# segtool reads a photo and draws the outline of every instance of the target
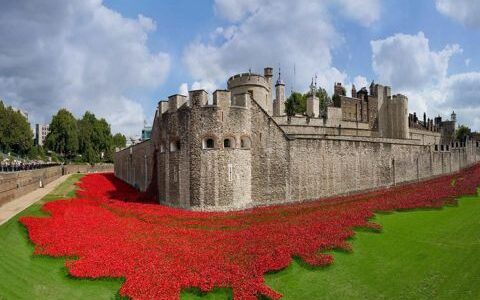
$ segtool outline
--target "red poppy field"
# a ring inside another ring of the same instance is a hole
[[[34,254],[69,258],[65,262],[71,276],[85,278],[117,277],[126,278],[119,294],[136,299],[177,299],[184,288],[197,287],[204,291],[209,291],[216,287],[232,288],[235,299],[257,299],[258,294],[274,299],[282,298],[280,294],[265,285],[263,275],[267,272],[283,269],[290,264],[295,255],[314,267],[333,263],[333,256],[324,252],[333,249],[352,250],[347,240],[355,234],[353,229],[359,227],[380,230],[380,226],[368,221],[377,212],[440,207],[454,202],[459,195],[476,194],[480,179],[480,166],[475,166],[456,174],[427,181],[359,195],[333,198],[299,204],[257,208],[245,211],[225,213],[211,213],[191,212],[142,202],[152,202],[147,196],[139,193],[109,174],[93,174],[81,178],[76,198],[49,202],[42,207],[49,217],[23,217],[19,220],[26,226],[31,240],[36,246]]]

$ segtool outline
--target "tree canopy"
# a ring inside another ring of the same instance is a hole
[[[126,139],[124,135],[118,133],[112,137],[110,126],[104,118],[99,119],[92,113],[88,111],[78,121],[68,110],[62,109],[52,118],[50,126],[50,131],[48,135],[46,144],[48,149],[61,154],[64,158],[87,162],[92,164],[104,161],[112,161],[114,152],[116,147],[122,148],[125,147]]]
[[[28,121],[19,111],[15,110],[11,107],[6,107],[1,100],[0,103],[0,150],[7,152],[13,151],[12,152],[22,155],[27,154],[33,145],[33,134]]]
[[[79,144],[77,122],[74,116],[70,112],[65,109],[61,109],[54,115],[50,124],[49,132],[46,138],[46,145],[47,149],[54,151],[60,154],[65,158],[70,158],[74,157],[77,153],[79,148]]]
[[[290,96],[288,98],[285,103],[285,112],[290,116],[297,114],[304,114],[306,111],[306,95],[296,92],[292,92]]]
[[[471,132],[471,129],[468,127],[464,125],[460,125],[456,130],[456,136],[457,140],[458,140],[462,141],[466,139],[466,137],[470,136]]]
[[[285,111],[288,116],[291,116],[296,114],[300,114],[302,115],[306,113],[306,108],[307,98],[311,95],[311,91],[304,94],[297,92],[292,92],[288,98],[285,103]],[[316,92],[316,97],[319,99],[320,113],[321,116],[326,116],[326,111],[328,106],[331,105],[332,101],[325,89],[320,87]]]
[[[94,114],[87,111],[82,118],[78,121],[79,137],[79,153],[87,161],[91,163],[95,163],[100,161],[105,158],[112,158],[114,149],[113,138],[111,134],[110,126],[104,118],[97,119]]]
[[[125,148],[126,146],[126,138],[123,134],[119,133],[118,133],[113,136],[113,143],[115,148]]]

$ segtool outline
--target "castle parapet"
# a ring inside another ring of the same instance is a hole
[[[180,107],[187,102],[187,97],[182,95],[176,94],[175,95],[169,96],[168,99],[168,109],[170,112],[174,112]]]
[[[230,106],[231,104],[231,92],[227,90],[216,90],[213,94],[213,105],[217,106],[221,108],[225,108]]]
[[[268,88],[269,84],[268,80],[263,76],[259,74],[249,73],[241,73],[230,77],[227,82],[228,89],[231,90],[238,87],[245,86],[256,86],[261,87]]]
[[[161,115],[167,111],[168,110],[169,102],[164,100],[162,100],[158,102],[158,111],[160,115]]]
[[[265,68],[263,76],[258,74],[248,73],[244,73],[235,75],[229,78],[227,82],[227,87],[230,92],[235,96],[243,94],[247,92],[251,93],[251,97],[270,115],[274,114],[273,113],[272,86],[272,72],[273,72],[271,68]]]
[[[208,93],[204,90],[192,90],[194,91],[189,91],[189,95],[190,101],[192,107],[200,107],[204,106],[208,104]]]

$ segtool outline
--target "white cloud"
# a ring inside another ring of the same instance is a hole
[[[202,89],[206,91],[210,94],[212,94],[217,88],[217,86],[214,82],[203,80],[199,81],[195,81],[192,85],[192,90],[198,90]]]
[[[34,120],[42,122],[49,122],[49,116],[63,106],[78,115],[89,110],[111,122],[114,131],[124,131],[128,134],[141,128],[144,117],[143,107],[138,103],[126,96],[130,89],[138,87],[155,88],[163,82],[169,69],[170,59],[166,53],[151,53],[146,45],[148,33],[156,29],[156,24],[151,19],[139,14],[137,19],[126,18],[104,6],[101,0],[77,0],[69,1],[55,0],[39,3],[22,0],[3,3],[0,14],[0,97],[9,102],[30,112]]]
[[[465,66],[468,67],[470,66],[471,60],[469,57],[468,59],[465,59],[464,63],[465,61]]]
[[[480,2],[475,0],[436,0],[436,7],[439,12],[447,16],[452,18],[468,27],[475,28],[480,28]]]
[[[430,118],[439,114],[448,118],[453,110],[457,113],[458,123],[470,126],[475,130],[480,130],[480,72],[463,73],[448,75],[449,58],[456,53],[461,53],[461,48],[457,45],[448,45],[442,50],[437,52],[431,49],[427,39],[422,32],[416,35],[397,34],[383,40],[371,41],[373,56],[373,67],[381,82],[392,86],[393,93],[402,93],[407,95],[409,99],[409,108],[411,112],[415,111],[420,114],[426,111]]]
[[[366,78],[362,76],[356,76],[353,81],[353,83],[358,91],[360,89],[363,87],[368,87],[369,85],[369,84]]]
[[[220,17],[232,22],[236,22],[239,21],[249,14],[253,13],[259,8],[261,1],[255,0],[244,0],[240,1],[236,0],[215,0],[215,4],[214,7],[216,14]]]
[[[378,76],[381,82],[392,85],[399,89],[417,89],[440,82],[446,77],[450,56],[463,51],[458,44],[448,45],[442,50],[437,52],[430,49],[429,40],[425,37],[423,32],[420,32],[416,35],[400,34],[396,34],[385,39],[371,42],[373,56],[372,61],[373,70]]]
[[[480,130],[480,88],[480,72],[471,72],[469,73],[462,73],[453,75],[447,78],[442,84],[439,89],[441,92],[439,110],[445,114],[443,115],[448,115],[454,110],[457,114],[458,123],[470,126],[475,130]]]
[[[445,92],[446,103],[450,105],[456,105],[468,109],[480,107],[480,72],[471,72],[469,73],[462,73],[453,75],[449,77],[442,83],[442,87]]]
[[[188,83],[182,83],[179,88],[179,93],[180,95],[189,96],[189,91],[192,90],[200,90],[202,89],[208,92],[208,99],[211,103],[213,92],[217,89],[217,85],[213,82],[205,81],[196,81],[191,84],[191,89],[189,89],[189,87]]]
[[[185,49],[183,60],[194,81],[213,83],[218,86],[224,86],[228,76],[240,72],[252,71],[262,73],[265,66],[276,67],[280,65],[282,69],[282,75],[287,83],[291,87],[295,80],[295,88],[299,90],[306,90],[312,76],[318,73],[318,82],[329,89],[333,82],[345,80],[346,74],[333,67],[331,50],[343,43],[343,37],[335,29],[329,19],[329,4],[325,2],[299,1],[275,1],[271,0],[247,2],[219,0],[214,3],[217,14],[232,22],[236,22],[233,27],[217,28],[211,36],[221,36],[223,39],[208,42],[202,41],[194,41]],[[293,79],[293,69],[296,65],[296,77]]]
[[[188,85],[187,83],[186,83],[182,83],[179,88],[178,94],[179,93],[181,95],[188,96],[188,90],[189,92]]]
[[[339,7],[340,12],[346,17],[355,21],[365,26],[368,26],[375,22],[379,20],[381,13],[381,4],[379,0],[361,0],[363,1],[355,0],[336,0]]]

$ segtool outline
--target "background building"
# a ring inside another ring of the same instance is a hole
[[[49,124],[36,124],[35,127],[35,142],[34,140],[35,145],[43,146],[45,143],[46,138],[49,132]]]

